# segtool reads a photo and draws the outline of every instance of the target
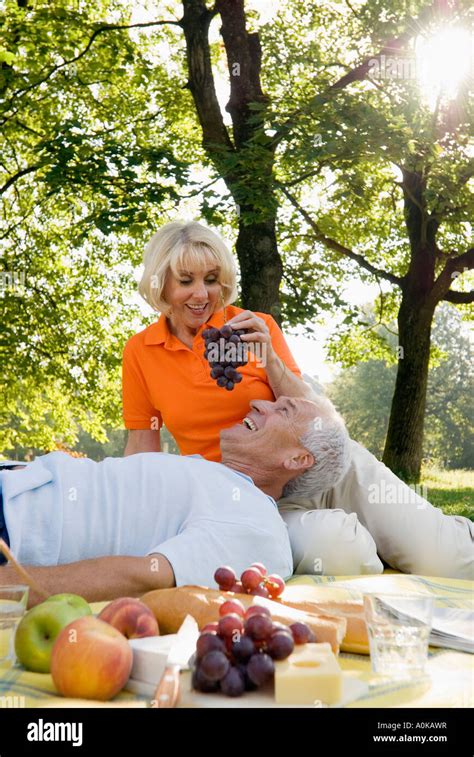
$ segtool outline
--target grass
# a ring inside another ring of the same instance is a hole
[[[427,498],[432,505],[439,507],[446,515],[462,515],[474,521],[474,470],[445,470],[434,467],[427,467],[422,470],[421,483],[427,487],[428,493]]]

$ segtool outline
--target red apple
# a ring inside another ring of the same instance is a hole
[[[123,634],[127,639],[139,638],[159,635],[159,628],[158,623],[151,609],[138,599],[129,597],[124,597],[114,600],[109,604],[99,613],[98,618],[103,621],[107,622]]]
[[[53,681],[60,694],[66,697],[93,699],[104,701],[110,700],[124,687],[130,675],[133,659],[133,653],[131,647],[123,635],[109,624],[92,616],[84,616],[67,625],[59,634],[53,646],[51,657],[51,673]]]

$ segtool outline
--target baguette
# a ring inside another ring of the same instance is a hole
[[[345,618],[347,622],[347,630],[341,645],[341,651],[362,654],[369,654],[369,645],[367,629],[364,612],[363,600],[351,598],[343,599],[324,599],[325,589],[317,592],[318,587],[293,585],[295,586],[287,586],[279,599],[286,606],[296,608],[308,613],[320,612],[330,615]]]
[[[347,630],[347,620],[341,616],[336,617],[320,611],[308,612],[277,602],[253,595],[225,592],[198,586],[182,586],[177,588],[154,590],[144,595],[140,598],[153,612],[158,622],[162,634],[176,633],[188,613],[192,615],[200,628],[209,623],[219,620],[219,607],[225,599],[239,599],[246,608],[258,603],[268,607],[274,621],[287,625],[300,621],[306,623],[315,634],[317,642],[328,642],[336,655]]]

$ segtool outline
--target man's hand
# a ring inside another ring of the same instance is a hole
[[[124,596],[140,597],[145,593],[154,589],[175,587],[175,578],[171,563],[162,555],[157,553],[144,557],[116,556],[95,558],[57,566],[45,567],[23,566],[37,583],[41,587],[50,595],[60,593],[74,593],[80,595],[90,602],[108,600]],[[0,567],[0,585],[14,584],[19,582],[19,576],[11,565]],[[30,589],[28,608],[43,601],[43,597]]]

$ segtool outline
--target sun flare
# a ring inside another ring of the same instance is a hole
[[[428,38],[419,37],[416,44],[416,64],[417,76],[421,89],[432,106],[440,95],[449,99],[454,99],[461,85],[472,72],[473,60],[473,46],[474,36],[465,29],[452,27],[440,30]]]

